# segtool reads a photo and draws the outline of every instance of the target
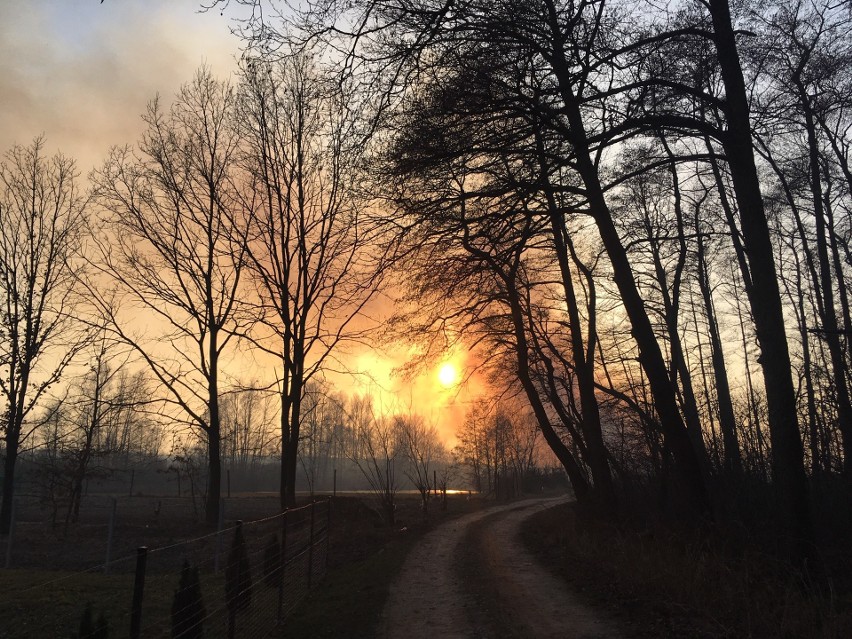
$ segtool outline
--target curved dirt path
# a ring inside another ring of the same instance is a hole
[[[498,594],[504,617],[511,621],[513,635],[532,638],[615,639],[620,636],[613,624],[603,620],[567,590],[565,583],[546,570],[525,548],[519,538],[519,529],[522,522],[537,511],[561,503],[565,498],[529,500],[492,508],[450,521],[429,533],[412,549],[391,589],[384,611],[383,635],[389,639],[488,638],[504,634],[475,620],[482,619],[471,589],[464,582],[456,563],[461,553],[459,546],[471,527],[484,518],[488,518],[475,537],[483,552],[475,554],[488,564],[474,567],[488,577]]]

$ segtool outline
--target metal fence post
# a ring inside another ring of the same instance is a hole
[[[140,639],[141,635],[142,609],[148,548],[144,546],[137,548],[137,557],[134,584],[131,616],[130,639]]]
[[[214,554],[214,573],[218,573],[220,569],[220,557],[222,550],[222,542],[224,526],[224,499],[220,499],[219,506],[219,513],[217,525],[217,533]]]
[[[288,512],[286,509],[282,515],[281,547],[280,548],[280,566],[278,602],[278,620],[279,626],[283,621],[284,585],[286,573],[287,557],[287,526]]]
[[[114,496],[111,500],[111,509],[108,529],[108,533],[104,571],[105,575],[109,573],[109,566],[111,558],[111,554],[113,543],[117,505],[117,501]]]
[[[327,501],[326,524],[326,541],[325,564],[325,574],[328,570],[330,549],[330,539],[332,516],[333,499],[329,498]]]
[[[310,508],[310,531],[308,555],[307,584],[308,588],[310,588],[312,584],[313,556],[314,552],[315,513],[315,508],[316,502],[312,500]]]
[[[7,537],[7,541],[5,563],[5,568],[10,568],[12,560],[12,551],[14,534],[15,524],[16,524],[15,499],[13,498],[11,502],[10,513],[10,522],[9,531]]]

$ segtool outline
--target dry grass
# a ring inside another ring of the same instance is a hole
[[[362,499],[352,498],[336,502],[332,530],[330,568],[326,577],[287,621],[281,637],[326,637],[338,639],[374,637],[379,635],[382,612],[392,583],[402,567],[408,552],[422,535],[446,520],[483,508],[488,504],[479,498],[468,499],[465,495],[453,495],[448,498],[448,510],[442,511],[435,503],[425,519],[419,509],[419,496],[398,497],[395,526],[384,526]]]
[[[537,552],[545,556],[573,586],[595,604],[609,608],[636,637],[777,638],[839,639],[852,636],[852,601],[849,597],[838,597],[827,588],[818,589],[812,580],[774,560],[758,548],[738,548],[736,554],[722,550],[705,535],[658,525],[615,524],[583,514],[572,504],[544,511],[527,522],[524,529],[524,540]]]

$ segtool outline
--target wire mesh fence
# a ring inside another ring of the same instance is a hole
[[[269,517],[248,521],[239,520],[212,533],[121,554],[81,571],[54,572],[38,570],[0,571],[0,639],[43,636],[104,638],[116,636],[145,637],[263,637],[273,632],[327,571],[332,500],[325,499]]]

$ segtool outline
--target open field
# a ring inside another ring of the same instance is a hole
[[[114,633],[123,635],[129,624],[137,546],[149,547],[143,616],[148,636],[167,635],[171,603],[184,557],[199,567],[208,616],[220,611],[218,625],[224,627],[224,577],[215,567],[217,551],[223,566],[233,532],[226,530],[219,542],[216,531],[196,521],[185,499],[135,496],[118,497],[109,575],[104,572],[112,498],[92,495],[86,499],[79,524],[52,527],[42,520],[44,515],[34,504],[21,507],[12,542],[11,568],[0,572],[0,639],[20,639],[37,636],[69,636],[78,626],[86,603],[92,603],[95,614],[103,613]],[[387,559],[403,554],[408,541],[438,520],[479,507],[480,500],[463,495],[449,495],[446,513],[435,500],[427,520],[420,511],[418,496],[401,494],[398,501],[397,522],[392,528],[383,524],[368,495],[336,497],[331,513],[329,539],[310,560],[304,555],[291,559],[296,563],[288,568],[284,597],[284,613],[291,609],[308,588],[304,579],[307,561],[311,561],[315,575],[325,570],[326,561],[333,573],[316,604],[347,608],[357,615],[370,616],[377,589],[386,588],[385,578],[392,570]],[[252,623],[275,627],[278,613],[278,592],[260,585],[264,551],[279,530],[278,500],[276,495],[237,495],[226,501],[226,529],[238,519],[243,520],[255,584],[252,611]],[[316,626],[311,607],[303,608],[284,627]],[[309,507],[289,521],[290,530],[301,523],[306,536]],[[289,544],[295,543],[295,533],[291,532]],[[367,566],[368,580],[361,570]]]

